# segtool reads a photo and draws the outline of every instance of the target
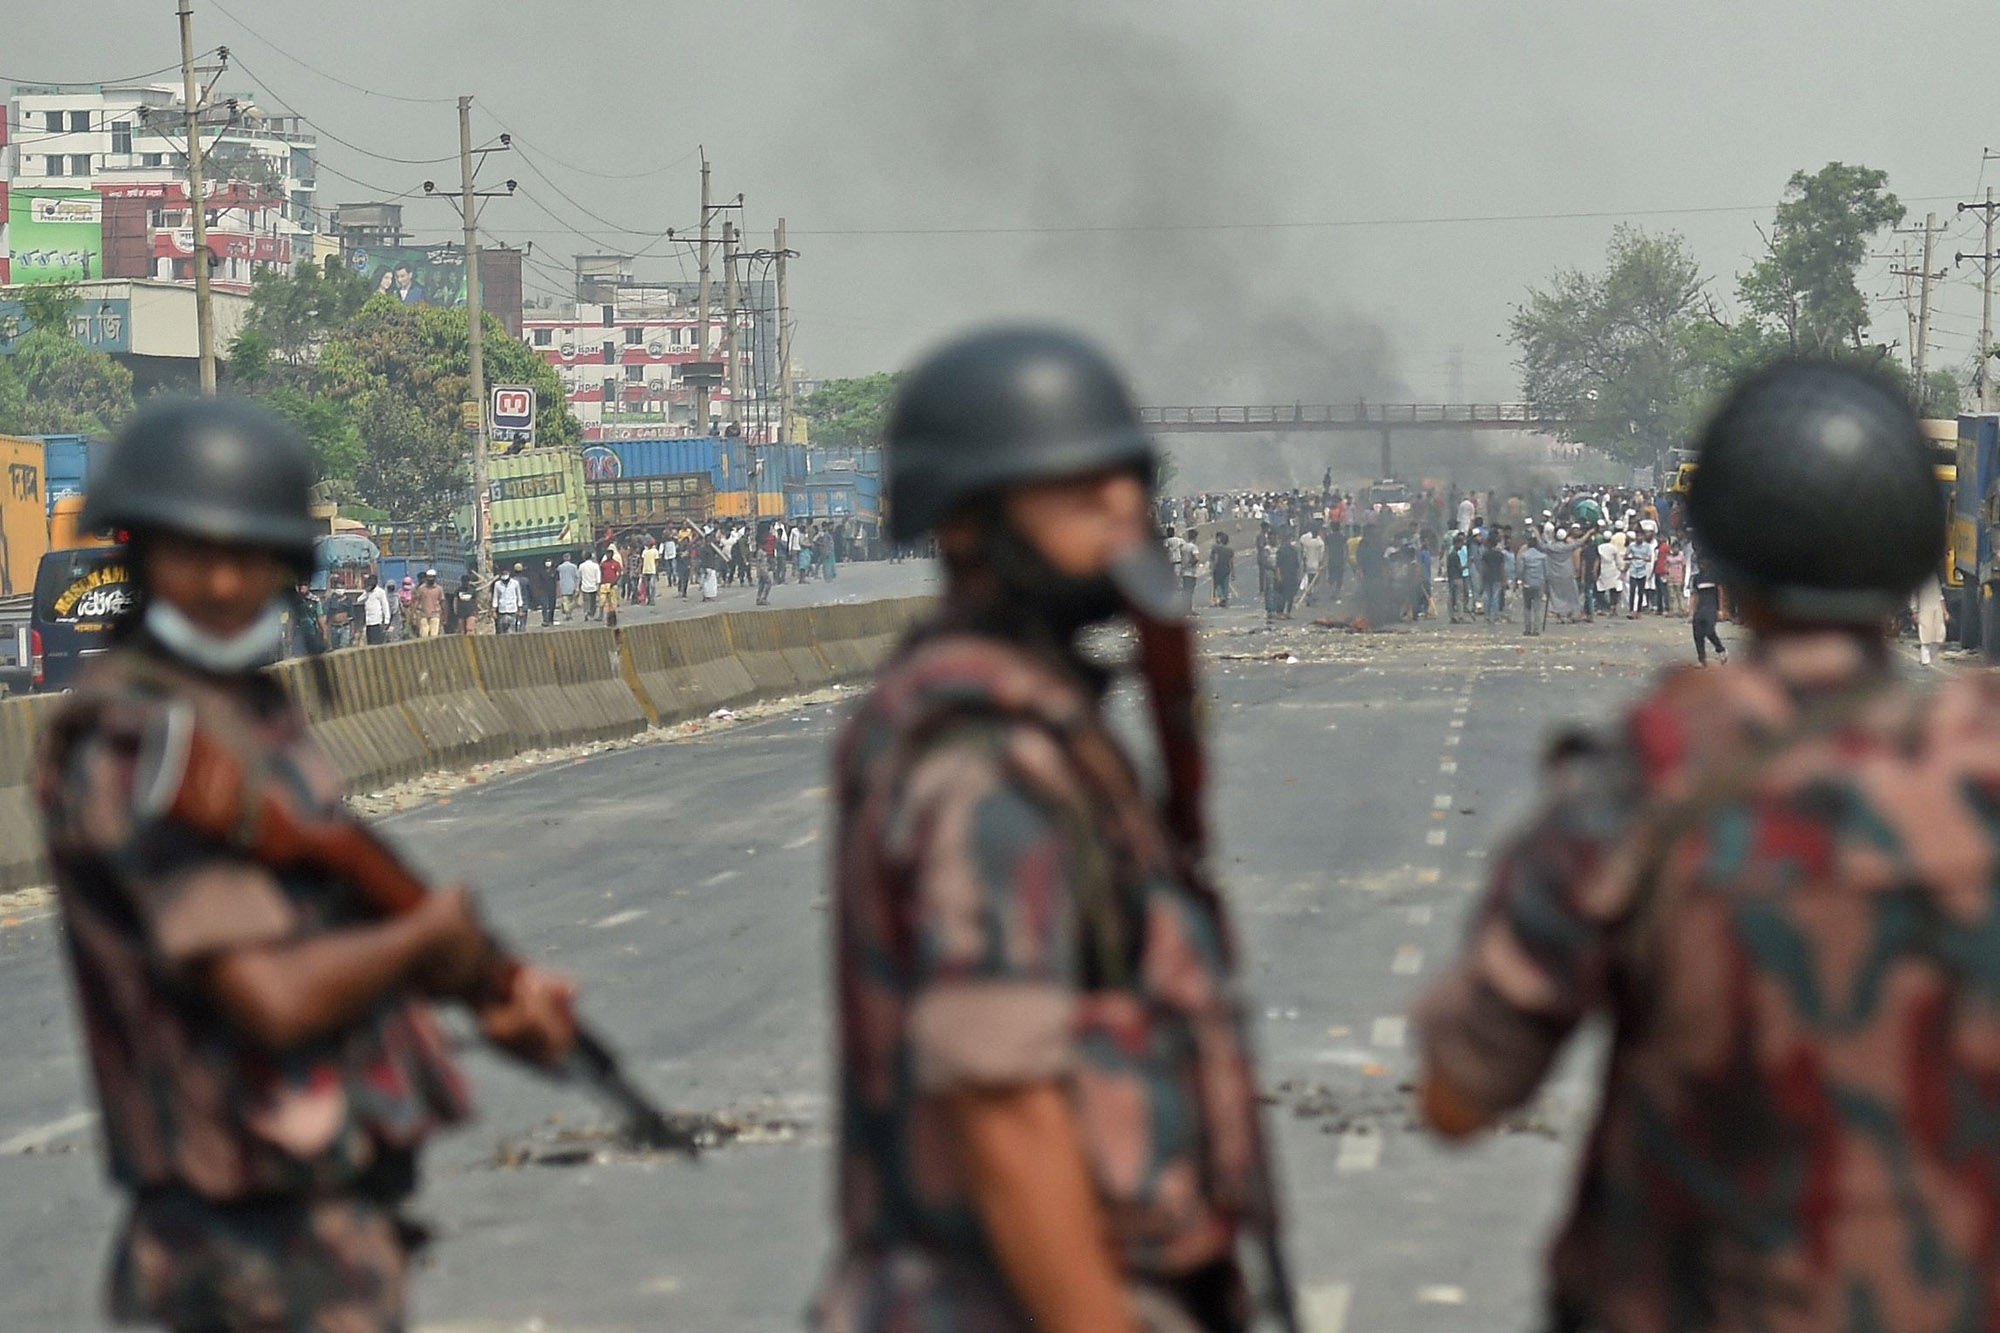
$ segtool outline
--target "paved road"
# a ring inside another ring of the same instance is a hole
[[[475,1056],[486,1118],[434,1151],[423,1203],[443,1237],[419,1283],[421,1327],[432,1330],[793,1330],[827,1252],[824,754],[836,710],[816,707],[666,745],[639,747],[517,776],[392,819],[390,829],[429,865],[484,885],[495,917],[535,954],[588,980],[588,1009],[629,1052],[639,1076],[679,1107],[794,1119],[799,1132],[715,1152],[695,1166],[634,1162],[495,1169],[494,1145],[566,1115],[573,1124],[596,1113],[575,1095]],[[1531,1126],[1464,1152],[1442,1151],[1411,1130],[1401,1086],[1411,1068],[1401,1017],[1412,994],[1453,950],[1490,841],[1524,812],[1540,738],[1553,718],[1606,716],[1649,665],[1685,655],[1685,622],[1598,623],[1527,640],[1474,625],[1354,637],[1300,625],[1264,634],[1260,610],[1211,613],[1221,863],[1238,905],[1293,1224],[1292,1253],[1316,1331],[1525,1328],[1534,1308],[1533,1256],[1562,1191],[1590,1071],[1568,1068]],[[0,1328],[93,1329],[97,1260],[113,1216],[91,1139],[52,923],[29,912],[0,936]]]

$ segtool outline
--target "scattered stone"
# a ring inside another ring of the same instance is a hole
[[[526,1134],[501,1142],[484,1167],[497,1170],[515,1170],[531,1167],[576,1167],[617,1163],[683,1160],[684,1154],[635,1144],[619,1126],[604,1124],[572,1125],[557,1114]],[[672,1115],[676,1128],[688,1130],[702,1153],[726,1147],[798,1143],[809,1127],[793,1118],[758,1114],[707,1113]]]
[[[1377,1083],[1339,1091],[1325,1084],[1286,1079],[1261,1096],[1266,1104],[1289,1109],[1296,1120],[1316,1122],[1323,1135],[1339,1135],[1353,1132],[1422,1131],[1426,1128],[1416,1110],[1414,1084],[1405,1080],[1387,1088]],[[1563,1106],[1546,1098],[1501,1118],[1489,1132],[1510,1135],[1532,1135],[1558,1142],[1572,1136],[1574,1118]]]

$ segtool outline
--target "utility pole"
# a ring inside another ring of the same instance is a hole
[[[196,303],[200,387],[202,395],[212,397],[218,392],[209,249],[207,239],[199,117],[203,99],[198,90],[194,61],[191,0],[180,0],[178,11],[184,91],[189,196]]]
[[[787,223],[781,216],[777,222],[774,236],[776,255],[776,289],[778,336],[780,412],[777,435],[780,443],[789,444],[792,440],[793,388],[791,335],[787,280]]]
[[[703,148],[701,152],[701,180],[698,299],[697,326],[698,361],[705,364],[709,359],[710,275],[711,244],[710,239],[711,207],[710,181],[711,167]],[[695,423],[698,434],[706,436],[710,433],[708,382],[704,374],[695,385]]]
[[[739,372],[738,343],[738,309],[741,299],[737,276],[737,244],[738,226],[730,220],[724,220],[722,241],[724,270],[724,337],[725,383],[729,396],[728,418],[740,436],[742,421],[742,378]]]
[[[1918,345],[1916,351],[1916,396],[1919,403],[1928,408],[1929,390],[1927,378],[1935,242],[1938,228],[1935,212],[1926,215],[1923,256],[1923,272],[1920,289]]]
[[[483,356],[483,316],[481,299],[478,200],[513,195],[518,185],[514,179],[506,180],[504,191],[481,191],[475,188],[476,169],[489,153],[509,151],[512,137],[503,133],[495,146],[475,148],[472,143],[470,113],[473,97],[465,95],[458,97],[461,183],[456,202],[462,216],[468,326],[469,377],[468,402],[461,405],[464,428],[472,434],[474,559],[482,573],[492,574],[489,478],[490,433],[488,429]],[[422,187],[427,197],[437,194],[436,181],[425,180]]]
[[[489,446],[486,419],[481,291],[476,203],[470,113],[472,98],[466,95],[458,97],[461,179],[461,209],[463,217],[470,374],[469,387],[472,409],[467,415],[473,430],[473,471],[475,495],[475,548],[482,579],[493,575],[489,488]]]
[[[1923,264],[1920,270],[1909,267],[1908,246],[1905,242],[1903,266],[1889,270],[1891,274],[1905,279],[1907,308],[1909,279],[1918,280],[1918,305],[1911,324],[1910,367],[1916,399],[1921,407],[1927,405],[1928,389],[1926,384],[1930,329],[1932,286],[1949,273],[1934,269],[1936,238],[1939,230],[1936,213],[1927,215],[1924,230]]]
[[[1914,383],[1916,372],[1916,354],[1918,323],[1912,283],[1916,270],[1911,267],[1912,262],[1907,241],[1902,246],[1902,266],[1890,271],[1903,278],[1903,297],[1908,328],[1906,347],[1908,367]]]
[[[1959,214],[1976,209],[1984,214],[1984,240],[1981,253],[1977,256],[1955,255],[1954,264],[1962,263],[1969,258],[1977,258],[1983,265],[1982,297],[1982,321],[1975,375],[1975,387],[1979,410],[1982,414],[1993,411],[1990,369],[1993,356],[1993,301],[1996,260],[2000,260],[1994,249],[1996,212],[2000,210],[2000,203],[1996,203],[1994,189],[1988,186],[1983,202],[1957,204]]]

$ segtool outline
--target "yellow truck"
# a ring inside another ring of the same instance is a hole
[[[6,475],[0,486],[0,597],[24,596],[32,591],[39,562],[50,546],[43,443],[38,440],[0,435],[0,468]]]

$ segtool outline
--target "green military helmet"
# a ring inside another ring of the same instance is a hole
[[[1127,466],[1151,478],[1156,465],[1154,447],[1121,377],[1103,352],[1077,336],[1053,329],[1018,327],[974,332],[936,350],[911,371],[892,404],[886,436],[891,536],[906,541],[932,528],[965,502],[1017,483],[1074,477]]]
[[[80,522],[86,530],[126,529],[139,534],[163,532],[272,550],[301,570],[311,568],[316,529],[309,510],[316,469],[308,444],[290,425],[264,409],[240,399],[164,399],[143,407],[117,434],[88,486]]]
[[[1916,417],[1896,387],[1870,371],[1827,361],[1787,361],[1748,376],[1727,396],[1704,432],[1687,504],[1704,567],[1765,596],[1778,613],[1802,621],[1869,624],[1895,614],[1942,557],[1946,529],[1930,456]]]

